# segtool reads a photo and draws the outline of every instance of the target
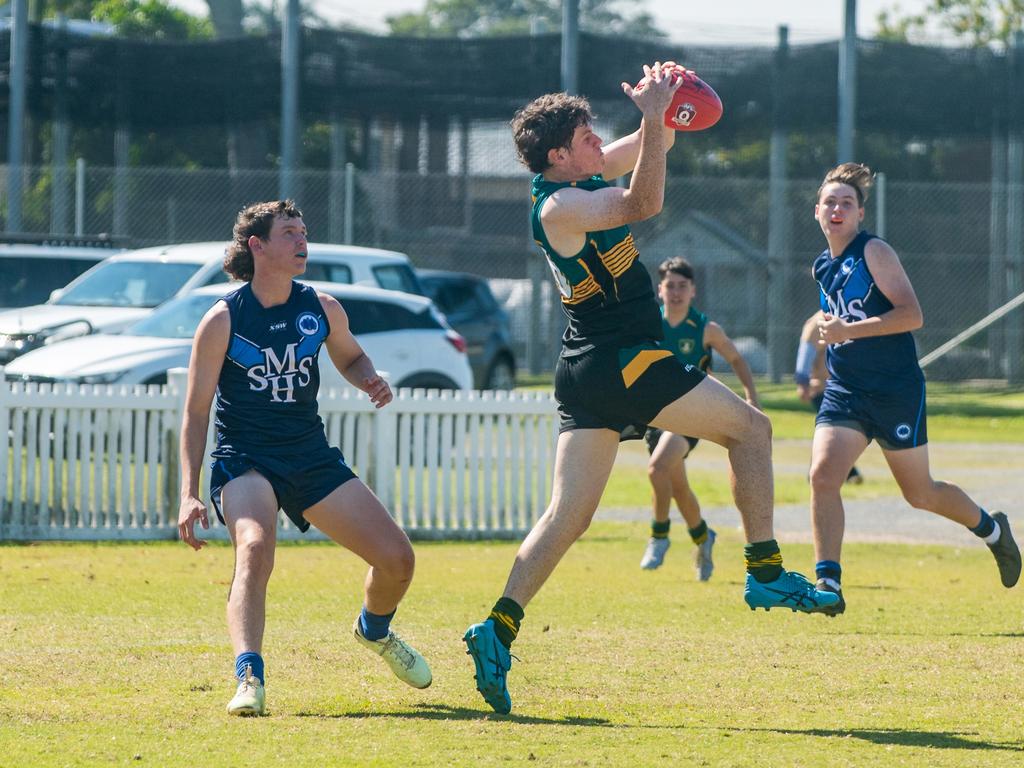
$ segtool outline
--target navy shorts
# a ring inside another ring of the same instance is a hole
[[[694,366],[685,366],[669,351],[651,341],[628,347],[602,346],[576,356],[560,357],[555,372],[555,392],[560,420],[559,431],[604,428],[618,432],[626,439],[643,437],[648,424],[666,406],[689,392],[705,378],[705,374]]]
[[[311,525],[304,517],[303,512],[325,498],[344,483],[357,477],[346,464],[343,455],[337,448],[327,447],[311,453],[298,456],[274,456],[241,454],[213,460],[210,478],[210,496],[221,524],[225,522],[221,508],[221,492],[227,483],[253,469],[270,482],[280,507],[295,525],[304,533]]]
[[[652,455],[658,444],[664,431],[654,427],[649,427],[644,436],[645,441],[649,455]],[[686,455],[688,457],[692,451],[699,443],[699,439],[694,437],[687,436],[683,436],[690,446]]]
[[[896,450],[913,448],[927,443],[925,381],[913,382],[889,392],[866,392],[849,389],[833,379],[828,379],[815,424],[849,427],[861,432],[870,440],[875,439],[884,450]]]

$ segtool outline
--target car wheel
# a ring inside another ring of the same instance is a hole
[[[440,374],[415,374],[399,382],[394,388],[395,390],[409,388],[407,389],[414,389],[455,390],[459,388],[454,381]]]
[[[485,383],[484,388],[495,390],[510,390],[515,388],[515,374],[512,362],[506,357],[499,357],[492,364],[488,372]]]

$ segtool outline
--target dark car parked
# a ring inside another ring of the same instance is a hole
[[[466,340],[469,359],[473,371],[475,387],[479,389],[513,389],[515,382],[516,363],[513,351],[509,317],[496,300],[484,278],[469,274],[436,270],[416,270],[423,290],[446,316],[450,325]]]

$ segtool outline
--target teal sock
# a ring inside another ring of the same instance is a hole
[[[671,521],[667,520],[663,522],[659,522],[655,520],[652,520],[651,527],[651,534],[652,538],[668,538],[670,530]]]

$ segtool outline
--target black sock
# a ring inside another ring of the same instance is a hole
[[[668,538],[670,530],[671,521],[660,522],[653,520],[651,524],[651,534],[652,538]]]
[[[488,618],[493,620],[495,633],[499,640],[506,648],[510,648],[512,643],[516,638],[525,612],[512,598],[502,597],[495,604]]]
[[[744,549],[747,572],[753,576],[759,583],[765,583],[773,581],[779,578],[783,572],[781,552],[775,538],[766,541],[747,544]]]
[[[707,539],[708,533],[708,527],[706,521],[702,519],[698,526],[688,529],[691,538],[695,544],[700,545]]]

